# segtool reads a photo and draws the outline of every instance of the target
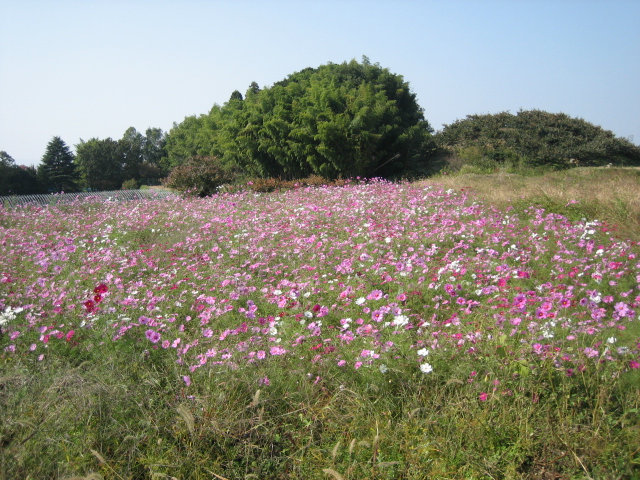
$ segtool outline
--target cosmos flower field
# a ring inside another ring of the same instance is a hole
[[[603,362],[614,362],[622,368],[638,368],[639,339],[626,331],[636,320],[640,297],[640,262],[627,243],[603,239],[597,223],[572,224],[560,216],[532,208],[523,215],[503,215],[470,201],[465,193],[402,184],[376,183],[343,188],[295,190],[278,195],[236,194],[203,199],[84,204],[64,210],[34,207],[2,212],[1,291],[4,355],[29,355],[45,362],[50,345],[63,342],[81,350],[94,342],[93,331],[108,332],[109,341],[117,342],[126,337],[147,344],[148,350],[168,349],[183,368],[185,382],[197,381],[200,369],[241,369],[283,354],[311,364],[334,364],[345,369],[376,368],[382,372],[399,364],[430,374],[439,357],[456,357],[463,361],[486,355],[499,355],[507,363],[529,368],[548,357],[569,376]]]
[[[321,385],[332,378],[401,375],[420,381],[450,381],[449,375],[473,389],[473,395],[480,404],[519,395],[516,386],[546,370],[564,378],[623,377],[640,368],[640,263],[634,243],[615,239],[596,221],[573,222],[534,206],[520,211],[498,211],[475,201],[470,193],[417,184],[374,181],[341,187],[301,188],[274,194],[243,192],[200,199],[182,198],[126,202],[83,201],[72,205],[31,206],[0,210],[0,353],[5,362],[20,361],[43,367],[56,355],[87,351],[106,344],[117,351],[119,345],[142,349],[141,363],[160,355],[176,365],[169,378],[187,394],[211,375],[241,374],[257,387],[267,391],[276,381],[265,367],[274,361],[306,371],[309,383]]]

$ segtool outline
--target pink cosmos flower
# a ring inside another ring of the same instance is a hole
[[[207,338],[211,338],[213,335],[213,330],[209,328],[206,328],[202,330],[202,335]]]
[[[161,338],[161,334],[151,329],[150,329],[145,332],[145,334],[147,339],[153,343],[157,343]]]
[[[626,303],[622,302],[619,302],[615,304],[614,309],[617,314],[622,317],[626,316],[629,310],[629,309]]]
[[[274,356],[283,355],[287,352],[286,351],[283,347],[279,346],[272,346],[270,349],[270,354]]]
[[[588,347],[586,347],[583,352],[584,352],[587,357],[592,358],[599,356],[599,351]]]
[[[383,298],[384,294],[381,290],[373,290],[372,292],[368,294],[366,298],[369,300],[379,300]]]

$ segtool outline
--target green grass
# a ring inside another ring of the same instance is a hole
[[[404,371],[388,371],[385,375],[366,369],[346,372],[335,367],[312,372],[296,368],[295,361],[282,359],[252,372],[214,374],[187,389],[178,378],[175,363],[164,350],[147,351],[134,342],[125,347],[106,342],[75,358],[62,348],[45,367],[16,357],[3,359],[0,393],[2,419],[0,478],[69,478],[80,472],[98,474],[103,478],[283,478],[406,479],[436,478],[638,478],[640,471],[639,429],[640,425],[640,376],[637,370],[618,379],[615,371],[596,365],[596,372],[569,378],[549,362],[525,376],[500,361],[500,355],[477,361],[477,374],[472,380],[454,359],[436,361],[431,378]],[[257,389],[255,379],[267,375],[272,385]],[[488,393],[486,402],[478,399],[481,392]]]

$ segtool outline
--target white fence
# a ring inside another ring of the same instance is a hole
[[[68,193],[44,195],[0,196],[0,204],[6,208],[28,205],[47,205],[70,204],[77,202],[91,201],[106,202],[112,201],[116,202],[136,200],[170,198],[178,195],[173,192],[165,190],[150,190],[128,190],[112,191],[90,192]]]

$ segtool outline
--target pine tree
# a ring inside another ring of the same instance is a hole
[[[243,97],[241,93],[237,90],[235,90],[231,95],[229,102],[230,101],[236,100],[243,101]]]
[[[41,181],[44,182],[44,187],[51,192],[73,192],[79,190],[77,182],[80,179],[74,161],[75,159],[73,154],[63,140],[59,137],[55,136],[48,144],[44,155],[41,161],[38,172]]]

